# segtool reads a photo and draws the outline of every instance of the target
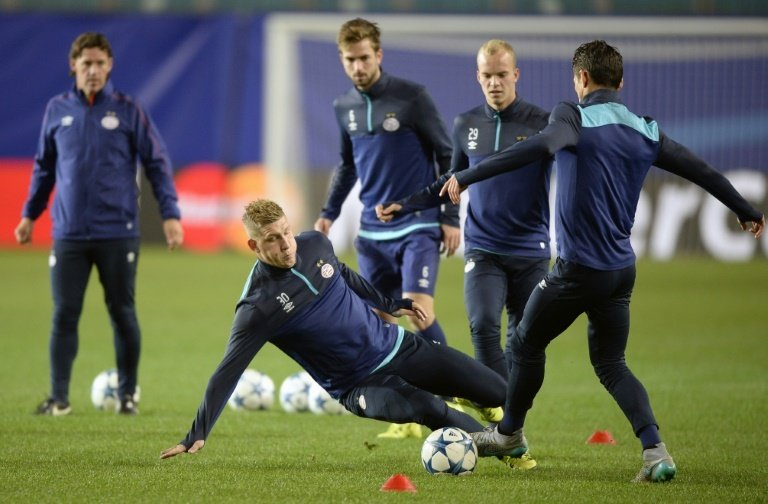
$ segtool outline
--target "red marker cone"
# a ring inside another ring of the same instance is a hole
[[[611,444],[615,445],[616,443],[610,432],[606,430],[604,431],[596,430],[586,441],[587,444]]]
[[[381,491],[400,492],[417,492],[416,488],[406,475],[399,474],[395,474],[388,479],[382,486],[380,489]]]

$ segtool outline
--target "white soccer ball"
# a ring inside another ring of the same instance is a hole
[[[116,369],[108,369],[98,374],[92,382],[91,393],[91,399],[94,406],[99,410],[116,410],[120,402],[118,392],[118,382],[119,384],[118,374]],[[137,384],[134,395],[134,402],[138,403],[140,398],[140,388]]]
[[[273,380],[267,375],[254,369],[246,369],[239,379],[237,385],[234,390],[228,401],[228,405],[235,410],[245,410],[252,411],[269,409],[274,404],[274,393],[275,389]]]
[[[310,387],[308,395],[308,401],[309,409],[312,413],[320,415],[324,414],[331,415],[339,415],[347,412],[346,408],[337,400],[331,397],[329,393],[318,384],[315,382]]]
[[[474,442],[467,432],[456,427],[446,427],[434,431],[427,437],[422,446],[421,455],[422,464],[428,473],[435,474],[468,475],[474,471],[478,456],[477,448]]]
[[[292,374],[285,379],[282,383],[279,390],[279,400],[282,407],[288,413],[304,412],[309,411],[308,395],[310,388],[315,382],[313,378],[304,370]]]

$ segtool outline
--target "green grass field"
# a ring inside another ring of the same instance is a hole
[[[71,385],[72,416],[58,418],[36,417],[31,412],[48,391],[48,337],[51,306],[45,252],[0,251],[0,351],[4,359],[0,371],[0,431],[4,445],[0,457],[0,498],[4,502],[658,502],[764,502],[768,500],[768,435],[768,268],[763,260],[739,265],[692,259],[663,263],[639,262],[627,362],[647,387],[666,442],[679,468],[676,480],[664,485],[630,485],[640,465],[640,450],[627,421],[594,376],[588,361],[584,320],[580,320],[549,348],[546,381],[527,420],[526,433],[540,468],[526,473],[513,472],[494,460],[482,459],[473,475],[461,478],[429,476],[419,464],[420,440],[388,441],[375,438],[387,425],[350,416],[332,417],[283,413],[278,406],[263,414],[224,411],[203,452],[159,461],[159,451],[177,443],[189,428],[208,378],[224,352],[234,306],[253,259],[239,254],[201,255],[145,247],[140,260],[138,300],[143,336],[140,416],[127,418],[93,409],[89,396],[91,380],[102,370],[114,366],[112,336],[96,274],[92,276],[80,329],[80,348]],[[436,309],[451,345],[471,353],[462,299],[462,261],[452,259],[442,262]],[[271,376],[277,384],[299,367],[269,345],[251,365]],[[383,493],[378,488],[394,473],[406,474],[419,490],[415,494]],[[595,429],[610,430],[617,445],[586,445],[585,440]]]

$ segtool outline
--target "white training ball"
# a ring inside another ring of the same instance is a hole
[[[91,391],[91,399],[94,406],[99,410],[105,410],[116,411],[120,402],[118,393],[119,377],[116,369],[108,369],[98,374],[92,382]],[[137,384],[133,399],[135,403],[138,403],[140,398],[140,388]]]
[[[311,387],[315,382],[313,378],[305,371],[303,370],[292,374],[285,379],[282,383],[279,390],[279,399],[282,409],[288,413],[305,412],[309,411],[308,393]]]
[[[309,390],[308,397],[309,410],[315,414],[341,415],[340,414],[349,413],[344,406],[337,400],[331,397],[330,394],[317,383],[313,383]]]
[[[243,410],[252,411],[269,409],[274,404],[274,393],[275,389],[273,380],[268,375],[253,369],[246,369],[241,376],[232,394],[228,400],[228,405],[233,409],[238,411]]]
[[[456,427],[446,427],[434,431],[427,437],[422,446],[421,455],[422,465],[430,474],[468,475],[472,473],[476,466],[478,455],[477,448],[474,442],[467,432]]]

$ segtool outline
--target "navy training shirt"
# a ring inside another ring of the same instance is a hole
[[[639,196],[645,176],[652,165],[683,177],[708,191],[736,214],[740,221],[759,221],[761,216],[733,187],[725,177],[684,147],[663,134],[653,118],[636,116],[620,101],[618,91],[600,89],[588,94],[579,105],[566,102],[560,103],[553,109],[548,126],[539,134],[486,159],[473,168],[456,174],[457,181],[462,185],[468,185],[504,172],[517,169],[534,161],[554,154],[557,168],[556,225],[557,249],[560,258],[599,270],[616,270],[634,264],[635,256],[629,240]]]
[[[443,223],[458,227],[458,205],[448,204],[443,215],[438,207],[413,214],[396,222],[383,223],[376,218],[375,206],[381,202],[397,200],[433,182],[450,168],[451,148],[450,141],[439,114],[424,86],[392,76],[382,71],[380,79],[364,93],[353,87],[334,101],[334,108],[341,133],[341,162],[337,167],[328,197],[320,216],[333,220],[337,219],[344,201],[357,180],[361,183],[360,199],[364,206],[360,226],[360,236],[377,240],[399,239],[415,229],[438,226]]]
[[[46,208],[55,185],[56,190],[51,212],[53,239],[82,240],[129,238],[139,236],[139,189],[137,178],[140,162],[150,183],[163,219],[180,218],[171,162],[165,144],[147,112],[131,97],[115,89],[110,79],[91,104],[83,92],[75,88],[51,99],[47,105],[40,134],[28,196],[22,215],[35,221]]]
[[[551,158],[540,160],[522,168],[473,185],[469,189],[469,199],[465,224],[465,242],[467,250],[480,249],[496,253],[535,258],[549,258],[549,188],[551,172]],[[536,134],[546,127],[549,114],[538,107],[516,98],[507,108],[498,112],[486,104],[458,116],[454,122],[452,172],[456,173],[477,164],[488,156]]]
[[[375,289],[365,280],[338,260],[327,237],[320,232],[308,231],[297,236],[297,262],[291,269],[279,268],[258,261],[250,273],[237,306],[229,340],[224,357],[210,379],[191,429],[182,443],[189,448],[197,440],[206,439],[242,374],[259,350],[269,341],[302,366],[325,389],[336,399],[375,370],[390,360],[398,350],[403,334],[402,328],[385,322],[372,311],[373,307],[389,313],[410,305],[405,302],[388,298]]]
[[[534,258],[550,258],[549,237],[549,190],[552,158],[544,158],[517,170],[499,175],[491,180],[485,180],[469,186],[469,200],[464,232],[466,250],[478,249],[500,254]],[[546,127],[549,115],[546,111],[517,97],[505,110],[497,111],[486,103],[455,117],[452,135],[453,151],[450,172],[428,187],[396,202],[403,206],[395,220],[401,215],[449,201],[449,196],[439,197],[440,190],[451,175],[470,168],[489,156],[528,138]]]

